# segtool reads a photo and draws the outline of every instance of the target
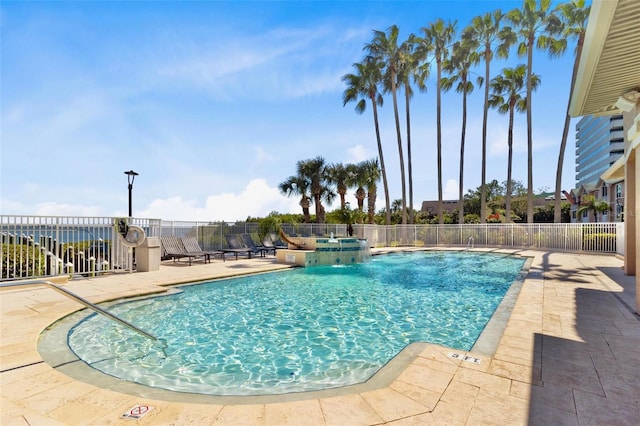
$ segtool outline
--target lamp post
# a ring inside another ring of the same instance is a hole
[[[131,219],[132,215],[132,189],[134,180],[138,173],[132,170],[128,171],[123,172],[128,176],[128,210],[129,216]]]

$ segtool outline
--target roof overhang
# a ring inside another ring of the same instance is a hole
[[[613,163],[610,168],[605,171],[600,177],[600,179],[609,184],[618,182],[625,179],[625,175],[624,166],[626,161],[626,157],[621,157]]]
[[[640,92],[640,3],[636,0],[593,0],[582,53],[570,104],[570,115],[574,117],[588,115],[604,115],[622,112],[616,104],[620,97],[635,90]]]

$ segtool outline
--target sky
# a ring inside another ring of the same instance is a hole
[[[386,31],[392,24],[400,28],[400,42],[440,18],[457,22],[459,30],[468,25],[473,17],[499,8],[504,12],[522,6],[520,0],[384,1],[95,1],[87,2],[3,0],[0,8],[0,211],[3,215],[126,216],[128,211],[128,181],[124,171],[137,171],[132,191],[132,216],[167,220],[234,221],[267,216],[270,212],[301,213],[298,197],[289,198],[279,192],[278,185],[296,172],[296,162],[322,156],[327,163],[352,163],[378,157],[371,105],[362,115],[356,113],[354,104],[343,105],[342,96],[346,86],[342,79],[364,55],[363,46],[371,41],[373,30]],[[555,188],[556,167],[569,92],[574,46],[571,42],[564,57],[552,60],[543,52],[534,53],[534,70],[541,78],[541,85],[533,97],[533,191]],[[435,71],[425,93],[416,92],[410,107],[415,210],[419,210],[423,200],[437,200]],[[453,90],[443,95],[443,199],[458,199],[462,96]],[[464,193],[481,185],[481,146],[483,89],[477,87],[468,99],[464,178]],[[400,166],[391,97],[386,95],[379,119],[391,200],[401,198]],[[507,180],[507,116],[489,112],[487,180]],[[526,114],[515,115],[513,179],[527,184]],[[570,190],[575,184],[575,118],[571,125],[563,171],[563,189]],[[492,61],[492,74],[527,61],[513,51],[508,59]],[[407,156],[403,98],[401,93],[400,106],[404,152]],[[379,183],[377,209],[384,208],[383,182]],[[355,206],[354,188],[346,197]],[[483,63],[474,72],[484,75]]]

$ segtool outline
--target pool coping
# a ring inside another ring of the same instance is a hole
[[[55,321],[39,333],[36,345],[38,353],[49,366],[74,379],[105,389],[140,397],[176,402],[226,405],[263,404],[306,400],[358,394],[388,387],[407,369],[424,350],[430,346],[438,347],[451,353],[472,353],[476,356],[493,356],[498,346],[532,263],[534,257],[496,249],[496,253],[525,258],[525,263],[505,294],[501,302],[494,312],[470,351],[448,347],[428,342],[416,342],[409,344],[364,382],[350,385],[312,391],[302,391],[263,395],[212,395],[163,389],[121,379],[102,372],[90,366],[76,355],[68,344],[60,345],[61,340],[66,342],[69,330],[85,317],[94,314],[84,309],[80,309]],[[146,297],[171,294],[178,286],[195,285],[212,280],[200,280],[162,284],[167,290],[150,292],[129,297],[106,300],[99,304],[103,306]],[[435,248],[411,248],[378,252],[374,255],[402,252],[431,251],[465,251],[459,249]],[[217,279],[235,278],[239,275],[255,275],[250,273],[218,278]],[[490,253],[494,250],[470,250],[474,252]],[[277,272],[275,271],[260,271],[255,274]]]

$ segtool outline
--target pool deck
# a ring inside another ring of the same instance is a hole
[[[634,312],[635,278],[622,274],[622,260],[615,257],[538,251],[490,250],[532,257],[532,263],[502,334],[490,350],[472,353],[430,344],[413,345],[414,353],[395,363],[383,380],[373,380],[366,387],[332,393],[283,395],[262,401],[230,398],[211,403],[183,394],[175,400],[156,395],[134,395],[123,383],[122,392],[77,380],[44,362],[37,349],[38,335],[51,324],[82,306],[47,287],[0,289],[1,327],[0,359],[1,425],[147,424],[156,425],[218,424],[241,425],[427,425],[431,424],[470,425],[484,424],[509,425],[597,425],[601,424],[634,425],[640,423],[640,318]],[[164,261],[159,271],[131,274],[121,273],[105,277],[69,281],[64,287],[93,302],[167,291],[167,285],[227,276],[279,269],[272,256],[247,260],[214,260],[208,264]],[[139,419],[126,419],[121,416],[137,405],[154,407]]]

